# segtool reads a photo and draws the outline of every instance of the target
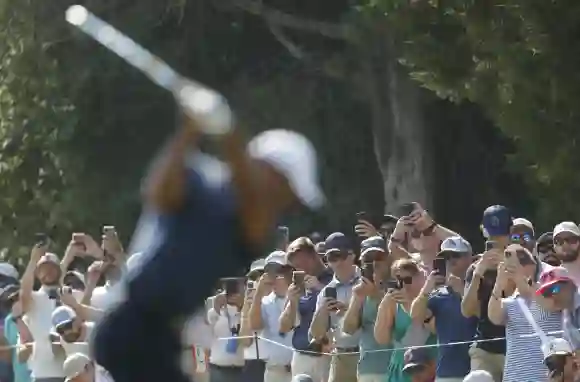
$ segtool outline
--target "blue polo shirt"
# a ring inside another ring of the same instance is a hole
[[[159,381],[186,382],[190,380],[179,369],[178,357],[181,353],[180,331],[176,330],[180,322],[200,308],[220,277],[230,277],[241,273],[255,257],[254,252],[244,240],[238,221],[234,193],[230,186],[227,168],[213,158],[199,155],[192,159],[193,166],[188,169],[186,199],[181,209],[173,214],[153,216],[155,228],[147,227],[152,233],[145,255],[147,259],[134,274],[130,275],[127,284],[128,299],[109,313],[97,328],[94,353],[97,362],[110,372],[115,382]]]
[[[300,297],[298,309],[299,319],[299,325],[294,329],[292,340],[292,344],[295,349],[305,351],[311,350],[310,345],[309,330],[316,307],[319,290],[307,290],[305,294]],[[325,285],[329,283],[333,278],[333,271],[329,268],[325,268],[325,270],[317,277],[320,282]]]
[[[455,342],[471,341],[475,334],[477,323],[477,317],[465,318],[461,312],[461,296],[450,288],[446,286],[442,286],[431,294],[428,301],[428,307],[435,317],[436,332],[439,344],[444,345],[438,348],[437,372],[436,374],[438,378],[462,378],[470,372],[470,358],[468,354],[470,343],[448,346],[443,344]]]

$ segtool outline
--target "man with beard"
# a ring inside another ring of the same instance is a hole
[[[562,222],[555,226],[553,233],[553,237],[554,249],[558,257],[562,262],[561,266],[567,269],[569,275],[576,284],[576,285],[580,285],[580,262],[579,258],[580,250],[580,229],[574,222],[568,221],[566,222]]]
[[[60,352],[53,350],[51,333],[52,327],[52,313],[61,303],[59,293],[62,270],[58,257],[52,253],[47,253],[47,247],[46,242],[40,242],[33,247],[29,262],[21,280],[20,299],[25,317],[34,341],[34,351],[28,363],[31,370],[32,379],[36,382],[59,382],[64,380],[63,364],[64,358]],[[35,275],[42,285],[38,291],[33,290]],[[72,290],[78,302],[82,297],[82,292]]]

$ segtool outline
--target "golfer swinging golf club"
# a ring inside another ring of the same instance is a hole
[[[257,135],[246,148],[242,135],[228,118],[213,119],[207,124],[207,116],[188,106],[187,92],[180,92],[177,99],[181,109],[182,122],[154,163],[144,185],[144,203],[147,209],[153,211],[155,228],[149,235],[145,262],[129,278],[127,285],[127,299],[109,313],[97,329],[94,351],[96,361],[108,370],[116,382],[189,381],[177,365],[180,352],[180,323],[201,307],[219,278],[237,274],[262,253],[261,248],[280,214],[298,201],[310,208],[319,208],[325,199],[319,187],[315,149],[303,135],[285,130],[270,130]],[[202,134],[211,134],[222,149],[224,163],[198,152],[197,147]]]

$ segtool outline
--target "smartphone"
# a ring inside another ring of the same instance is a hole
[[[372,282],[374,282],[374,266],[373,262],[364,262],[361,267],[361,272],[363,277]]]
[[[412,203],[408,203],[402,204],[399,208],[399,216],[401,217],[406,216],[410,216],[416,208],[417,207],[417,203],[413,202]]]
[[[434,261],[433,270],[437,272],[437,274],[441,276],[446,277],[446,260],[443,258],[436,258]]]
[[[391,279],[386,282],[386,289],[388,290],[393,289],[397,289],[395,290],[401,289],[399,281],[395,279]]]
[[[485,244],[485,251],[488,251],[492,249],[496,246],[496,242],[494,241],[486,241]]]
[[[337,299],[337,291],[335,287],[329,287],[327,286],[324,291],[324,297],[326,298]]]
[[[294,271],[292,277],[292,283],[296,285],[298,287],[302,288],[304,287],[305,273],[304,271]]]
[[[251,280],[249,280],[246,285],[247,290],[254,290],[255,288],[255,282]]]
[[[286,226],[278,226],[276,232],[276,249],[279,250],[286,251],[287,248],[289,243],[289,228]]]
[[[114,234],[116,231],[115,227],[113,226],[103,226],[103,234],[107,236]]]
[[[48,239],[49,241],[48,235],[45,233],[36,233],[35,236],[35,241],[36,245],[40,246],[44,246],[48,244]]]

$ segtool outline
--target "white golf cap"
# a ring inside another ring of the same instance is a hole
[[[566,355],[571,354],[574,352],[569,342],[562,338],[550,338],[548,342],[542,345],[542,351],[544,355],[544,359],[557,355]]]
[[[286,253],[283,251],[274,251],[267,256],[265,260],[265,265],[274,263],[276,264],[283,265],[287,265]]]
[[[567,222],[562,222],[558,224],[554,227],[553,234],[554,238],[561,233],[566,232],[571,233],[576,236],[580,236],[580,229],[576,224],[576,223],[569,221],[565,221]]]
[[[263,259],[258,259],[252,262],[248,273],[250,273],[255,271],[264,270],[264,268],[266,263],[265,259],[261,258]]]
[[[1,262],[0,265],[0,275],[13,278],[15,279],[19,279],[19,275],[18,272],[14,266],[10,264],[5,262]]]
[[[318,209],[324,204],[325,198],[320,188],[317,164],[316,152],[311,142],[303,135],[289,130],[277,129],[263,132],[254,137],[248,145],[248,152],[251,157],[268,163],[284,176],[286,177],[293,192],[304,205],[312,209]]]
[[[81,353],[74,353],[66,358],[63,365],[63,370],[66,378],[64,382],[69,382],[84,372],[86,368],[92,361],[85,355]]]
[[[532,234],[535,234],[534,227],[532,223],[528,219],[522,218],[515,218],[512,223],[513,226],[524,226],[528,228],[532,231]]]

